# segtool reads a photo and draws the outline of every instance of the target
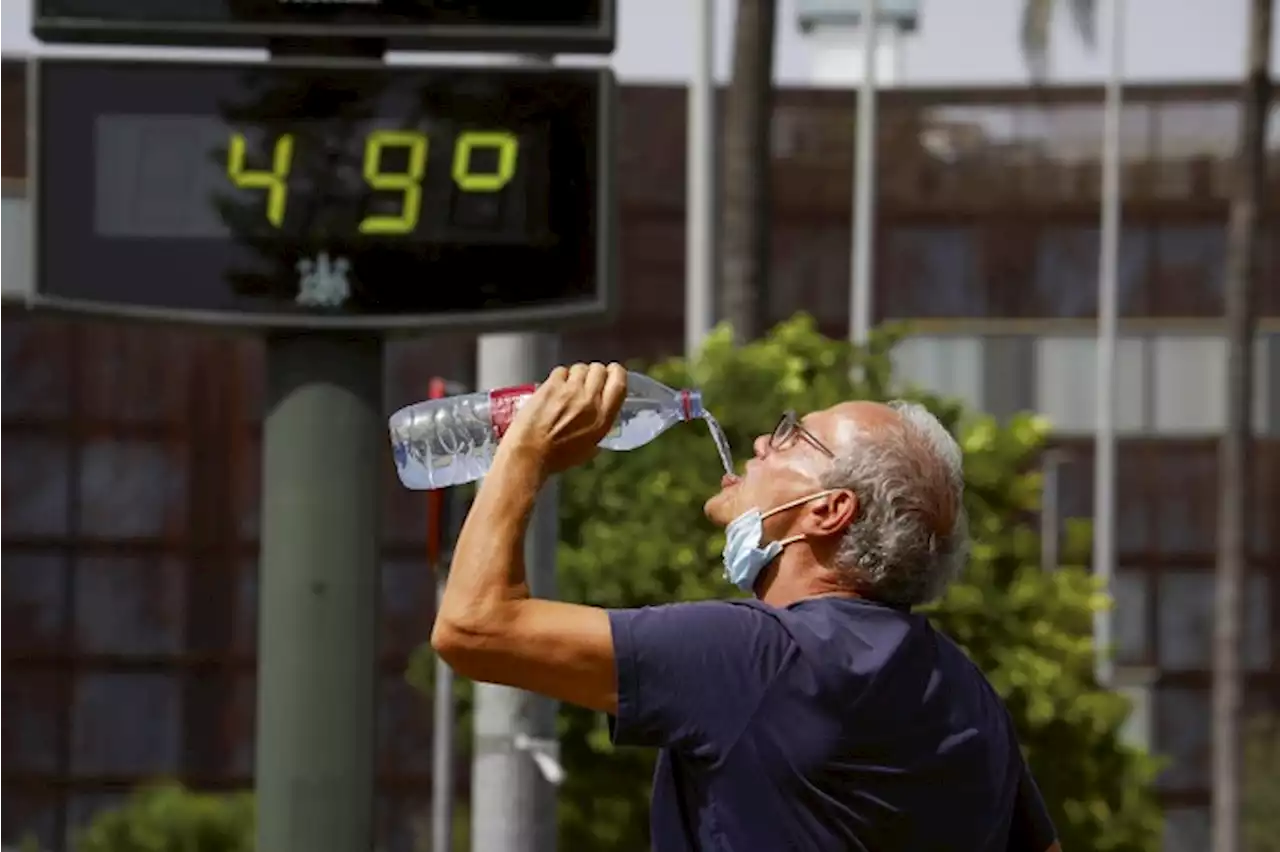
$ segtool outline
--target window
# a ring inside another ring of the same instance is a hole
[[[1149,599],[1150,575],[1144,571],[1122,568],[1115,573],[1112,588],[1113,603],[1112,616],[1112,633],[1115,644],[1115,658],[1118,663],[1140,665],[1149,663],[1151,655],[1148,626],[1149,622]]]
[[[1210,701],[1208,691],[1163,687],[1157,689],[1155,705],[1156,726],[1156,751],[1169,761],[1158,781],[1164,790],[1179,791],[1207,788],[1210,756]]]
[[[1225,221],[1206,225],[1187,227],[1167,226],[1157,229],[1155,241],[1155,261],[1148,299],[1151,315],[1177,317],[1217,317],[1223,313],[1223,281],[1225,258]]]
[[[1157,618],[1159,643],[1159,666],[1168,671],[1205,670],[1211,669],[1214,620],[1215,577],[1212,571],[1165,571],[1159,577]],[[1249,576],[1244,598],[1245,620],[1242,626],[1245,669],[1264,672],[1271,664],[1271,602],[1270,577],[1256,573]]]
[[[939,337],[911,336],[899,343],[893,353],[895,379],[900,382],[914,385],[940,395],[959,398],[978,409],[984,409],[983,366],[983,349],[985,341],[979,337]]]
[[[431,698],[422,694],[407,682],[401,671],[381,677],[376,705],[378,738],[378,759],[380,769],[396,774],[427,773],[431,768],[432,727],[431,722]]]
[[[1053,318],[1092,318],[1097,315],[1098,303],[1100,248],[1100,231],[1092,227],[1046,228],[1039,238],[1035,275],[1032,285],[1035,295],[1031,316]],[[1142,292],[1150,264],[1149,239],[1145,231],[1137,227],[1126,227],[1121,235],[1117,283],[1120,315],[1139,316],[1146,312]]]
[[[70,400],[70,350],[64,324],[33,316],[22,309],[11,314],[6,307],[2,327],[3,349],[3,392],[1,396],[4,421],[9,422],[19,419],[38,421],[56,421],[66,417]]]
[[[1211,558],[1215,551],[1216,527],[1217,468],[1215,446],[1209,443],[1184,446],[1172,444],[1154,445],[1149,464],[1156,523],[1156,546],[1163,553],[1171,555],[1202,555]]]
[[[122,775],[155,776],[178,772],[181,759],[181,682],[175,674],[114,673],[98,672],[79,676],[74,688],[72,770],[76,775]]]
[[[0,692],[3,696],[4,715],[3,732],[4,764],[6,771],[51,773],[58,771],[61,737],[59,707],[63,705],[63,690],[60,676],[51,672],[7,669],[0,683]]]
[[[3,643],[7,653],[56,651],[62,639],[66,622],[65,601],[67,578],[65,560],[61,554],[15,551],[5,554],[2,564],[3,580]],[[10,521],[6,510],[5,523]]]
[[[185,531],[187,506],[186,460],[182,452],[158,444],[116,440],[103,438],[85,444],[81,450],[78,468],[78,491],[82,530],[85,534],[113,539],[168,536]]]
[[[68,533],[71,507],[70,445],[59,440],[6,433],[3,439],[7,457],[2,467],[4,530],[5,537],[22,536],[62,537]]]
[[[926,318],[972,318],[988,316],[989,312],[974,230],[968,228],[948,227],[916,228],[891,228],[885,241],[887,252],[883,267],[883,283],[878,289],[883,319]]]
[[[61,808],[59,800],[49,795],[14,791],[6,786],[3,795],[3,845],[9,849],[19,849],[28,836],[34,837],[40,850],[52,850],[56,848],[58,819]]]
[[[422,558],[409,560],[384,561],[381,567],[381,583],[382,599],[380,613],[381,646],[383,652],[398,656],[409,654],[419,646],[428,641],[435,604],[435,575]]]
[[[1046,337],[1036,339],[1035,408],[1049,419],[1058,434],[1092,434],[1096,428],[1096,386],[1097,342],[1093,337],[1076,336]],[[1116,351],[1117,387],[1116,426],[1118,431],[1134,432],[1142,430],[1144,419],[1144,395],[1146,388],[1145,339],[1124,336],[1118,342]]]
[[[185,564],[177,560],[118,557],[82,557],[77,560],[76,581],[76,634],[79,651],[92,654],[133,655],[174,655],[184,650],[188,607]]]
[[[1163,852],[1204,852],[1211,848],[1209,812],[1207,808],[1190,808],[1182,807],[1165,811],[1165,821],[1163,847]]]

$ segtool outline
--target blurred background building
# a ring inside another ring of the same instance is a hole
[[[35,316],[6,304],[3,315],[3,650],[4,844],[33,831],[46,849],[64,849],[70,831],[141,783],[164,774],[212,789],[247,786],[252,768],[263,354],[260,342],[198,330]],[[1091,516],[1102,90],[1096,85],[1043,88],[898,89],[883,94],[879,107],[874,306],[876,322],[909,320],[911,333],[895,353],[901,377],[1001,416],[1030,408],[1051,418],[1060,450],[1055,502],[1061,518]],[[1240,121],[1235,84],[1129,86],[1122,121],[1124,220],[1120,266],[1118,549],[1116,640],[1122,667],[1154,677],[1134,719],[1134,732],[1171,760],[1160,781],[1171,836],[1186,850],[1209,849],[1210,664],[1218,438],[1224,423],[1223,275],[1229,175]],[[621,311],[611,326],[563,331],[562,359],[647,359],[680,353],[684,340],[686,102],[684,86],[627,85],[622,92],[618,177],[621,196]],[[810,69],[819,86],[779,91],[771,137],[774,214],[769,313],[775,321],[805,310],[833,337],[848,334],[854,96],[829,87],[838,56]],[[434,589],[425,565],[425,506],[403,496],[388,461],[384,533],[379,773],[381,849],[406,852],[429,809],[431,710],[403,680],[407,656],[427,638]],[[1249,708],[1280,706],[1280,241],[1273,222],[1260,286],[1252,575],[1244,628]],[[24,64],[3,62],[3,280],[29,276]],[[433,374],[471,382],[476,340],[460,336],[392,343],[386,378],[387,410],[424,396]],[[1280,121],[1272,120],[1270,198],[1280,202]],[[453,782],[467,790],[467,766]]]

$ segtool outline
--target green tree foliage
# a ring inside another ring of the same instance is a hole
[[[75,838],[75,852],[249,852],[253,851],[255,826],[253,796],[248,792],[223,795],[194,793],[177,784],[166,783],[138,790],[120,808],[99,813],[84,831]]]

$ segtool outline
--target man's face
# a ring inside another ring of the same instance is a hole
[[[788,425],[773,433],[758,435],[753,444],[753,456],[746,463],[739,476],[726,475],[722,480],[722,489],[705,503],[704,512],[716,525],[725,526],[744,511],[754,508],[764,511],[822,489],[820,479],[841,444],[844,405],[811,413],[799,419],[794,427]]]

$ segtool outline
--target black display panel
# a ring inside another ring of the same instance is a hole
[[[51,42],[233,46],[263,46],[271,38],[366,38],[387,40],[391,48],[526,52],[531,53],[611,53],[616,41],[616,0],[33,0],[32,31],[39,40]]]
[[[439,68],[296,64],[245,65],[46,59],[36,62],[35,274],[38,297],[70,306],[129,313],[162,311],[169,318],[257,325],[393,327],[477,327],[602,315],[610,308],[613,214],[610,188],[613,84],[611,72],[591,69]]]

